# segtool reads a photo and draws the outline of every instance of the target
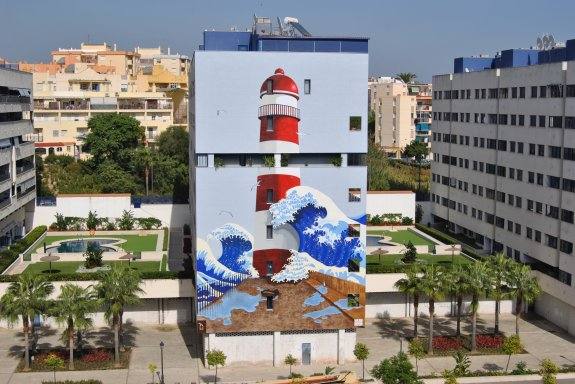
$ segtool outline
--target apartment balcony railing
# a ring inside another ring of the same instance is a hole
[[[37,110],[60,110],[60,106],[58,102],[51,102],[47,104],[43,103],[35,103],[34,105],[34,109]]]
[[[4,209],[5,208],[10,205],[11,205],[11,201],[10,197],[9,197],[2,200],[0,200],[0,210]]]
[[[173,104],[171,102],[154,100],[150,100],[148,101],[147,102],[147,109],[157,109],[170,110],[173,108]]]
[[[89,103],[85,102],[81,102],[83,103],[63,103],[61,107],[61,110],[86,110],[90,108]]]
[[[0,103],[14,103],[29,104],[31,100],[30,97],[26,96],[10,95],[0,95]]]
[[[36,186],[35,185],[31,187],[30,187],[27,189],[26,190],[17,192],[17,199],[19,199],[28,195],[36,190]]]
[[[26,164],[28,165],[21,166],[17,166],[16,169],[16,173],[17,175],[21,175],[31,170],[34,170],[34,165],[32,164]]]
[[[145,103],[146,102],[119,102],[119,109],[125,110],[127,109],[142,110],[146,108]]]
[[[116,104],[91,104],[90,107],[91,110],[116,110],[118,107],[118,105]]]

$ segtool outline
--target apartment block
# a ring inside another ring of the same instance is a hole
[[[52,59],[51,63],[19,63],[19,69],[33,73],[34,103],[36,112],[34,116],[34,132],[29,138],[34,141],[38,153],[42,155],[53,154],[62,154],[79,157],[85,156],[82,147],[85,136],[88,132],[87,122],[93,116],[104,113],[118,113],[131,116],[140,121],[145,130],[147,144],[152,145],[160,133],[171,125],[187,125],[187,77],[189,62],[186,56],[165,54],[160,48],[149,49],[139,48],[135,51],[119,51],[116,47],[105,44],[82,44],[80,48],[60,49],[51,52]]]
[[[519,49],[506,50],[494,58],[482,57],[458,58],[454,60],[454,74],[434,76],[433,81],[432,203],[434,223],[445,225],[452,231],[465,234],[479,246],[490,252],[501,251],[517,260],[530,264],[538,276],[544,292],[535,305],[535,311],[574,334],[575,330],[575,291],[573,277],[575,270],[575,256],[573,252],[575,231],[575,40],[569,40],[564,46],[549,50]]]
[[[365,225],[367,170],[364,162],[367,149],[367,96],[364,85],[368,75],[368,40],[364,38],[315,38],[292,17],[276,28],[269,18],[257,17],[251,32],[205,31],[203,45],[194,54],[190,76],[190,134],[192,167],[190,199],[196,272],[197,322],[205,350],[222,349],[231,364],[250,363],[281,365],[286,355],[291,354],[304,364],[315,362],[343,362],[352,360],[357,327],[363,325],[365,314]]]
[[[32,222],[26,222],[26,212],[34,209],[36,193],[35,165],[34,156],[34,143],[23,140],[25,136],[33,131],[31,118],[32,110],[31,92],[32,88],[32,75],[13,69],[11,64],[0,64],[0,224],[0,247],[7,246],[24,235],[31,227]]]

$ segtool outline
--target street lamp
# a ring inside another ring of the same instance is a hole
[[[163,365],[164,367],[163,360],[163,352],[165,344],[162,340],[159,345],[160,346],[161,358],[161,371],[160,380],[160,384],[165,384],[164,377],[164,370]]]

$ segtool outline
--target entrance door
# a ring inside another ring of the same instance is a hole
[[[310,365],[311,363],[311,344],[309,343],[302,343],[302,364],[305,365]]]

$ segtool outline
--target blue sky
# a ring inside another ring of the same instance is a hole
[[[120,48],[131,49],[136,46],[169,46],[175,51],[189,55],[201,43],[203,29],[225,30],[232,26],[241,28],[250,27],[253,13],[273,17],[295,16],[314,35],[349,35],[370,37],[370,75],[382,75],[408,71],[418,74],[421,80],[430,80],[433,74],[451,72],[453,57],[482,53],[493,54],[496,50],[533,45],[538,34],[553,33],[559,42],[575,37],[572,18],[575,13],[575,0],[485,0],[472,2],[461,0],[294,0],[288,1],[266,0],[106,0],[93,1],[81,0],[0,0],[0,56],[11,60],[48,61],[50,50],[60,47],[75,47],[84,41],[117,43]]]

